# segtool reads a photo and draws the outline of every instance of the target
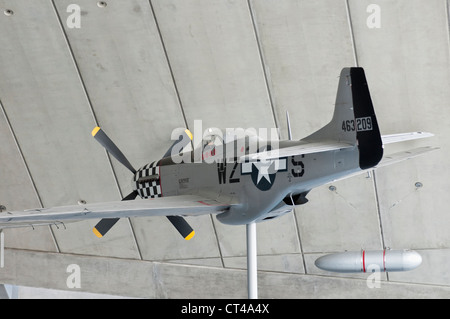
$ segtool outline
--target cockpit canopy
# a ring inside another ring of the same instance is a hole
[[[222,160],[233,161],[242,156],[257,152],[262,150],[266,150],[270,143],[268,141],[268,137],[274,137],[267,134],[258,134],[259,132],[255,129],[229,129],[223,130],[216,128],[209,128],[204,132],[201,147],[202,160],[207,161]]]

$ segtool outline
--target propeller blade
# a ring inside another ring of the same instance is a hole
[[[179,216],[167,216],[167,217],[174,227],[175,227],[185,240],[189,240],[193,238],[195,234],[195,232],[192,228],[186,221],[183,217]]]
[[[103,218],[105,219],[101,219],[93,229],[94,234],[99,238],[102,238],[119,220],[119,218]]]
[[[180,133],[179,139],[175,141],[172,145],[166,152],[163,157],[163,158],[168,157],[172,155],[172,152],[175,146],[178,148],[174,151],[176,154],[180,153],[183,148],[190,143],[193,138],[193,136],[191,132],[187,129],[181,134]]]
[[[122,199],[122,201],[128,201],[136,199],[137,195],[138,197],[138,192],[136,191],[134,191]]]
[[[118,222],[120,218],[103,218],[105,219],[101,219],[93,229],[94,234],[99,238],[101,238]],[[134,191],[128,195],[124,198],[123,197],[122,201],[134,200],[137,196],[139,194],[135,191]]]
[[[100,127],[96,127],[92,132],[92,136],[115,158],[126,167],[135,175],[136,171],[130,163],[125,156],[108,136],[104,132]]]

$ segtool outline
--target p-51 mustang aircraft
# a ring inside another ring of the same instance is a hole
[[[117,147],[98,126],[92,131],[92,135],[108,152],[133,173],[132,183],[133,191],[121,201],[35,209],[0,214],[0,229],[5,228],[50,225],[89,219],[101,219],[92,231],[99,237],[103,237],[120,218],[146,216],[166,216],[186,240],[191,239],[195,233],[182,216],[191,216],[207,214],[216,214],[217,219],[225,224],[240,225],[272,219],[292,211],[293,207],[307,203],[306,196],[311,189],[327,183],[416,156],[435,149],[430,147],[418,148],[383,158],[383,145],[432,136],[430,133],[416,132],[381,136],[363,68],[345,68],[341,71],[334,114],[330,123],[316,132],[300,140],[280,141],[276,150],[273,143],[267,142],[265,148],[252,153],[249,147],[237,149],[235,140],[223,146],[236,149],[234,158],[226,158],[225,153],[213,150],[216,161],[212,163],[204,158],[205,152],[211,153],[211,144],[203,146],[201,160],[195,160],[195,150],[187,157],[194,160],[176,163],[173,158],[174,150],[180,150],[192,141],[192,135],[187,129],[161,159],[136,170]],[[145,200],[133,201],[138,195]]]
[[[417,148],[383,157],[383,146],[387,144],[428,137],[432,133],[416,132],[381,136],[363,68],[345,68],[341,71],[333,119],[330,123],[314,133],[300,140],[292,140],[289,119],[288,124],[289,141],[268,141],[250,134],[246,136],[213,134],[190,151],[185,150],[193,138],[189,130],[183,130],[179,137],[159,161],[152,162],[136,170],[103,130],[96,126],[91,135],[114,157],[133,173],[132,192],[120,201],[50,208],[41,208],[0,214],[0,235],[3,228],[28,227],[63,224],[88,219],[101,219],[92,230],[97,237],[104,237],[120,218],[147,216],[166,216],[184,238],[188,241],[196,234],[183,217],[215,213],[220,222],[233,225],[246,225],[247,235],[247,265],[249,298],[257,298],[256,235],[256,222],[273,219],[292,211],[295,206],[306,204],[308,192],[319,186],[417,156],[436,149],[431,147]],[[414,269],[422,262],[419,254],[410,251],[378,252],[366,252],[327,256],[317,259],[316,266],[328,271],[366,271],[365,262],[371,260],[385,271]],[[3,236],[1,236],[0,265],[2,258]],[[394,256],[392,260],[386,260],[386,256]],[[135,200],[138,195],[144,200]]]
[[[306,197],[309,191],[324,184],[419,155],[434,149],[430,147],[417,148],[383,158],[383,145],[432,136],[430,133],[418,132],[381,136],[363,68],[345,68],[341,71],[333,119],[329,124],[312,134],[300,140],[280,141],[275,149],[275,143],[267,142],[264,149],[259,148],[253,153],[249,147],[236,148],[236,139],[223,146],[236,150],[232,159],[226,157],[225,152],[211,151],[211,143],[203,147],[201,160],[195,160],[195,150],[190,151],[191,161],[174,162],[173,154],[191,142],[193,136],[187,129],[161,159],[146,165],[136,170],[117,147],[98,126],[92,132],[93,137],[114,157],[132,172],[133,191],[121,201],[75,205],[71,206],[14,211],[0,214],[0,229],[7,228],[59,224],[88,219],[101,219],[92,231],[99,237],[103,237],[120,218],[147,216],[166,216],[187,241],[196,234],[183,217],[214,213],[219,221],[226,224],[241,225],[277,218],[293,210],[295,206],[304,204],[308,201]],[[214,153],[216,162],[206,161],[204,155],[209,146],[208,155]],[[145,200],[133,201],[138,195]]]

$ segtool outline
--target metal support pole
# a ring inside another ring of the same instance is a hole
[[[258,299],[257,272],[257,244],[256,227],[256,223],[254,222],[246,225],[247,245],[247,270],[248,292],[248,299]]]

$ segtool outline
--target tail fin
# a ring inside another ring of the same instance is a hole
[[[351,68],[345,68],[341,71],[335,107],[334,115],[331,122],[321,129],[304,139],[306,141],[335,141],[353,144],[358,146],[359,152],[359,165],[361,169],[367,169],[378,164],[382,157],[383,153],[383,145],[368,86],[363,68],[355,67]]]

